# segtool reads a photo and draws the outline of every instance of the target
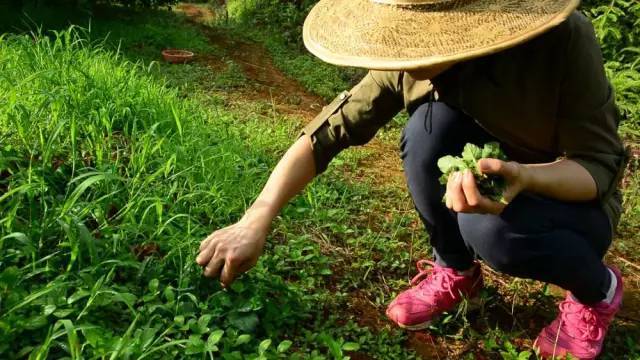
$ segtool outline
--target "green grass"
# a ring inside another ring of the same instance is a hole
[[[202,108],[195,97],[182,100],[179,87],[167,87],[150,68],[130,61],[98,44],[88,42],[73,29],[48,36],[5,36],[0,44],[0,156],[0,254],[0,358],[90,357],[135,358],[225,356],[229,358],[322,358],[312,354],[342,354],[359,349],[395,357],[412,358],[400,344],[405,337],[394,331],[382,339],[345,318],[322,315],[341,306],[324,287],[335,263],[324,254],[307,229],[337,226],[356,206],[347,199],[367,199],[367,187],[320,181],[282,215],[268,251],[256,268],[227,291],[202,276],[193,259],[198,244],[211,230],[227,225],[239,217],[255,195],[277,158],[296,131],[296,123],[282,118],[278,127],[255,114],[239,113],[217,106]],[[336,232],[354,233],[361,230],[339,228]]]
[[[72,8],[49,7],[45,5],[25,8],[24,13],[19,15],[9,9],[7,5],[0,4],[0,32],[14,32],[23,33],[36,32],[44,26],[42,33],[46,34],[51,30],[66,30],[71,24],[90,30],[89,36],[100,41],[106,39],[104,46],[111,50],[120,50],[120,54],[135,61],[140,60],[147,62],[161,59],[161,50],[168,48],[179,48],[188,49],[197,53],[208,53],[214,55],[218,55],[223,51],[213,47],[196,27],[183,22],[172,12],[161,10],[144,10],[136,11],[118,7],[96,7],[96,16],[91,16],[85,12]]]

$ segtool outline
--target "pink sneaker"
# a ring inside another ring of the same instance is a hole
[[[580,303],[568,293],[566,299],[559,304],[560,314],[551,324],[542,330],[534,343],[534,347],[539,349],[541,357],[546,358],[558,357],[563,358],[569,355],[582,360],[594,359],[600,354],[608,328],[614,316],[622,306],[623,283],[622,277],[618,269],[610,267],[617,279],[617,287],[615,295],[611,303],[601,302],[593,306],[588,306]]]
[[[454,308],[465,297],[471,298],[477,296],[483,285],[481,273],[479,264],[475,264],[472,275],[468,276],[459,275],[454,269],[442,267],[431,261],[422,260],[417,263],[419,273],[411,281],[412,288],[405,291],[398,295],[389,305],[386,312],[387,317],[401,327],[410,330],[420,330],[426,328],[433,319],[441,314]],[[430,271],[424,267],[428,264],[434,268]]]

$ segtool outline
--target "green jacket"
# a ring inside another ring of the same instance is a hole
[[[566,157],[578,162],[593,176],[598,188],[598,199],[609,216],[613,229],[617,225],[622,209],[618,184],[623,174],[628,155],[617,133],[619,116],[614,100],[614,93],[605,75],[602,54],[590,21],[576,11],[559,26],[525,43],[504,51],[458,64],[430,81],[417,81],[404,72],[370,71],[363,80],[350,91],[342,93],[305,127],[303,132],[311,137],[317,173],[323,172],[333,157],[348,146],[365,144],[404,107],[410,113],[429,100],[431,93],[438,100],[460,109],[470,116],[489,133],[499,139],[511,159],[523,163],[543,163]]]

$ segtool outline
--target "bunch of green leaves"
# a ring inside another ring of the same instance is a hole
[[[501,149],[499,143],[495,142],[486,143],[483,148],[471,143],[466,144],[460,157],[448,155],[439,159],[437,164],[440,170],[443,174],[440,178],[440,184],[447,184],[449,177],[454,173],[469,170],[473,173],[478,187],[481,194],[495,201],[501,201],[506,185],[504,178],[495,175],[485,174],[480,171],[478,167],[478,160],[485,158],[491,158],[503,160],[507,160],[506,156]]]

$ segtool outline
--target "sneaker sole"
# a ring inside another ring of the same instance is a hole
[[[396,324],[401,328],[410,331],[419,331],[428,328],[432,321],[427,321],[427,322],[419,324],[413,325],[405,325],[398,323]]]
[[[407,325],[399,323],[395,323],[401,328],[410,331],[420,331],[428,328],[434,319],[418,324],[412,325]],[[481,305],[481,300],[479,296],[474,297],[474,298],[467,300],[467,310],[476,310],[480,308],[482,304]],[[460,307],[460,304],[456,306]],[[437,319],[438,317],[434,318]]]

